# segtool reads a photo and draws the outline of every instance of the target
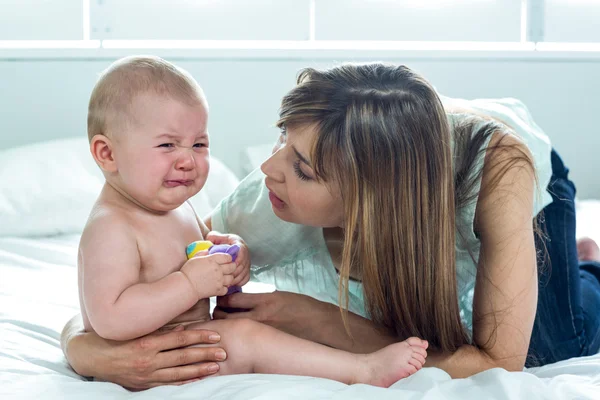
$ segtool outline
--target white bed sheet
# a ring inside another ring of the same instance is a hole
[[[49,238],[0,238],[0,399],[105,399],[156,399],[160,398],[189,399],[207,398],[228,400],[232,398],[259,399],[363,399],[367,398],[388,399],[518,399],[600,399],[600,355],[570,360],[521,373],[509,373],[500,369],[489,370],[467,379],[451,380],[445,372],[434,368],[425,368],[413,376],[385,389],[362,385],[350,386],[324,379],[278,375],[243,375],[212,378],[179,387],[167,386],[136,393],[129,392],[116,384],[85,381],[69,368],[60,350],[59,335],[64,323],[78,311],[76,275],[76,253],[78,235]],[[600,203],[586,203],[585,217],[600,221]],[[585,234],[595,237],[598,230],[588,223]]]

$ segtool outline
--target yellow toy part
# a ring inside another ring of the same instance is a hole
[[[195,256],[198,252],[205,250],[207,250],[214,245],[213,244],[213,243],[209,241],[203,240],[201,241],[197,241],[193,242],[187,246],[186,251],[187,258],[190,259]]]

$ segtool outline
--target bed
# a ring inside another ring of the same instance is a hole
[[[489,370],[467,379],[453,380],[441,369],[427,368],[387,389],[361,385],[350,386],[324,379],[279,375],[242,375],[212,378],[181,386],[166,386],[136,393],[130,392],[112,383],[86,381],[71,370],[63,357],[59,342],[59,336],[64,323],[78,311],[76,275],[76,251],[80,232],[94,197],[101,183],[101,176],[88,157],[85,140],[71,139],[34,145],[0,153],[0,240],[0,399],[80,399],[151,399],[160,398],[195,399],[199,398],[224,399],[238,398],[259,399],[318,399],[322,398],[359,399],[369,398],[388,399],[517,399],[600,399],[600,355],[570,360],[517,373],[510,373],[500,369]],[[198,213],[205,214],[238,183],[237,179],[229,169],[217,160],[213,160],[212,175],[201,195],[193,200]],[[578,203],[580,224],[578,234],[600,239],[600,201],[582,201]],[[25,179],[13,175],[17,170],[27,171]]]

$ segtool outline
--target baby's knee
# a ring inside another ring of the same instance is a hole
[[[233,319],[224,321],[222,322],[227,322],[227,330],[243,335],[245,337],[250,337],[254,335],[258,334],[266,328],[265,324],[246,318],[241,318],[237,319]]]

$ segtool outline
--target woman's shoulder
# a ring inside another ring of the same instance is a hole
[[[534,120],[527,106],[517,98],[485,98],[469,100],[452,98],[440,96],[449,116],[450,123],[455,125],[470,119],[479,119],[482,124],[491,119],[507,127],[511,132],[513,136],[509,136],[502,141],[511,145],[516,153],[523,149],[522,145],[526,146],[532,160],[536,176],[536,193],[534,201],[534,214],[536,214],[552,201],[546,189],[551,177],[551,166],[550,155],[552,148],[550,139]],[[483,125],[473,124],[473,135]],[[510,156],[509,152],[503,151],[504,156]]]

